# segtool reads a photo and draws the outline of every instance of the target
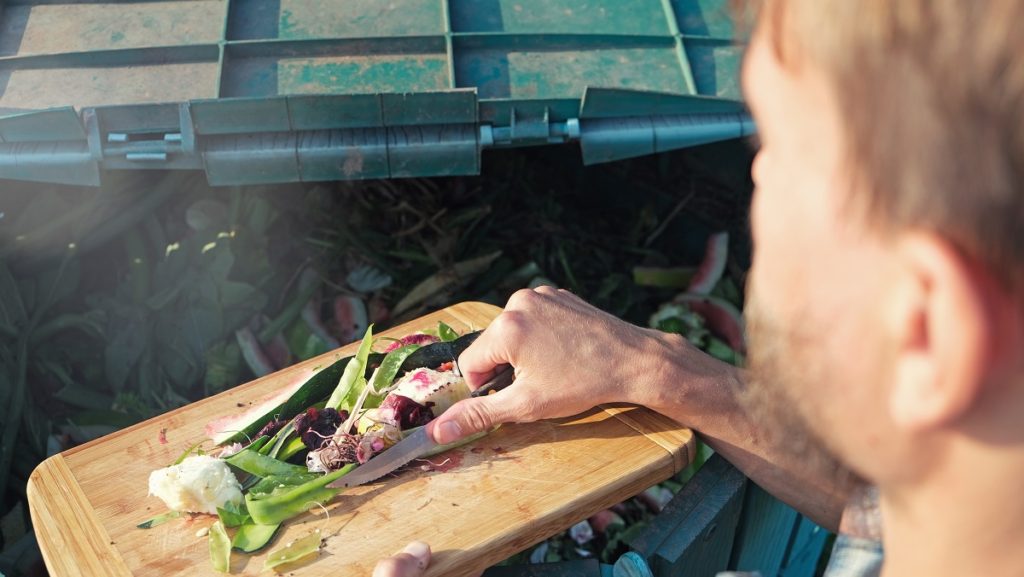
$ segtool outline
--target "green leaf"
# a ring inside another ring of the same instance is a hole
[[[12,325],[16,327],[24,327],[28,319],[27,311],[24,304],[17,284],[4,263],[0,261],[0,320],[3,320],[5,324]]]
[[[238,306],[244,304],[251,308],[258,310],[262,309],[266,299],[256,288],[247,283],[231,281],[224,281],[219,285],[220,301],[225,308]]]
[[[149,344],[149,324],[140,316],[136,316],[127,321],[124,325],[117,327],[105,351],[105,365],[108,384],[114,391],[120,391],[124,386],[129,374]]]
[[[210,528],[208,541],[212,566],[215,571],[227,573],[230,569],[231,541],[228,537],[222,522],[218,520]]]
[[[361,393],[366,384],[365,374],[367,362],[373,340],[372,335],[373,327],[371,323],[367,330],[356,355],[347,365],[337,386],[327,402],[326,407],[331,408],[350,411],[352,406]]]
[[[460,335],[452,328],[448,325],[440,320],[438,328],[438,334],[440,339],[445,342],[455,341]]]
[[[113,398],[108,395],[103,394],[81,385],[73,382],[69,382],[53,396],[57,400],[84,409],[105,410],[109,409],[113,403]]]
[[[290,542],[284,547],[269,553],[264,566],[264,570],[272,570],[283,565],[295,563],[319,552],[322,543],[321,530],[317,529],[305,537]]]
[[[242,525],[249,521],[250,517],[245,507],[244,500],[240,503],[229,501],[222,507],[217,507],[217,513],[220,520],[224,527],[237,527]]]

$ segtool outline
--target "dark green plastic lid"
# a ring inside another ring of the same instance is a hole
[[[213,185],[479,173],[481,148],[561,143],[579,139],[585,163],[603,162],[747,135],[754,129],[740,99],[738,76],[742,45],[736,43],[725,0],[198,0],[79,2],[5,1],[0,14],[0,178],[98,185],[102,169],[204,169]]]

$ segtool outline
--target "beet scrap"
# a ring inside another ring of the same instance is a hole
[[[382,419],[397,423],[400,429],[404,430],[426,424],[434,418],[433,413],[429,406],[422,405],[405,396],[392,393],[386,397],[378,410],[378,414]]]
[[[343,421],[348,418],[348,413],[344,411],[338,411],[332,408],[319,409],[311,408],[297,416],[294,421],[295,428],[305,446],[311,450],[320,449],[326,440],[331,438]]]

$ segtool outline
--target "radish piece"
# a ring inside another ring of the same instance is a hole
[[[744,323],[741,312],[728,301],[712,296],[698,295],[685,293],[675,297],[674,302],[687,305],[693,312],[698,314],[705,319],[707,328],[714,334],[725,340],[735,351],[746,354],[746,342],[744,334]]]
[[[251,371],[258,377],[267,375],[275,371],[275,366],[261,346],[256,335],[247,327],[235,331],[236,339],[242,351],[243,357]]]
[[[721,278],[725,270],[728,254],[728,232],[720,232],[709,237],[706,248],[704,259],[691,281],[688,289],[688,293],[703,295],[709,294]]]
[[[369,324],[366,306],[360,298],[340,294],[334,301],[334,317],[338,327],[341,342],[348,343],[358,339],[366,330]]]

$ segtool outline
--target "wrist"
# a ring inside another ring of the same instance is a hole
[[[641,361],[646,367],[643,378],[636,381],[636,386],[632,387],[629,402],[644,406],[695,428],[702,416],[713,411],[716,406],[722,404],[722,394],[731,399],[740,378],[739,369],[710,356],[695,347],[681,335],[646,329],[649,334]]]

